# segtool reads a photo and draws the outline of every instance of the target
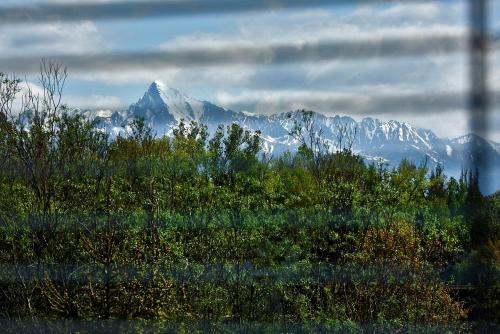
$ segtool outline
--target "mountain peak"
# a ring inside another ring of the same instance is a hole
[[[160,80],[155,80],[151,85],[150,87],[157,87],[161,88],[166,86],[164,82]]]
[[[157,80],[155,80],[149,87],[148,92],[157,95],[161,96],[165,103],[166,101],[167,100],[189,99],[189,97],[184,93],[174,88],[167,85],[161,81]]]
[[[147,91],[148,93],[153,94],[160,94],[160,92],[164,90],[166,86],[163,82],[157,80],[150,84],[150,85]]]
[[[168,114],[172,119],[174,121],[179,122],[182,118],[186,121],[198,121],[203,114],[204,107],[203,102],[188,96],[184,93],[174,88],[167,86],[163,81],[155,80],[149,87],[147,91],[144,95],[133,107],[139,107],[143,109],[154,111],[158,111],[164,114]]]
[[[452,142],[458,144],[469,144],[472,142],[478,142],[483,140],[483,138],[473,133],[469,133],[453,139],[452,138]]]

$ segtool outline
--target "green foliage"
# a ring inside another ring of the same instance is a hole
[[[319,137],[309,113],[304,113],[304,124],[296,123],[292,134],[304,142],[299,154],[270,159],[260,157],[260,134],[233,124],[210,135],[204,125],[181,122],[170,137],[157,138],[143,119],[132,122],[130,135],[110,140],[95,123],[64,111],[37,115],[19,124],[2,113],[0,144],[0,266],[0,315],[7,319],[133,319],[141,329],[153,320],[161,328],[189,331],[206,321],[223,331],[271,328],[276,325],[293,330],[357,331],[365,324],[395,329],[409,325],[422,326],[447,325],[466,319],[471,308],[477,320],[478,309],[497,320],[499,213],[498,197],[484,198],[477,187],[477,176],[448,181],[440,168],[430,172],[405,160],[394,170],[376,164],[368,165],[349,149],[349,134],[344,131],[333,151]],[[480,300],[472,294],[454,293],[454,283],[474,288],[480,283]]]

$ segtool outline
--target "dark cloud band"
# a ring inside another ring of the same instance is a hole
[[[219,14],[250,11],[292,8],[300,8],[335,5],[354,5],[363,3],[392,2],[402,2],[395,0],[276,0],[179,0],[161,1],[155,0],[141,1],[136,0],[132,1],[118,1],[106,3],[84,3],[86,2],[67,4],[41,4],[29,6],[14,6],[0,7],[0,24],[35,22],[87,20],[120,19],[124,19],[169,16],[175,16],[205,14]],[[429,2],[433,0],[419,0],[419,2]],[[406,2],[416,2],[417,0],[406,0]]]
[[[466,40],[455,36],[435,37],[404,39],[398,38],[375,40],[353,41],[324,41],[316,43],[292,44],[284,44],[268,46],[229,47],[165,50],[142,52],[95,54],[91,55],[68,55],[64,56],[46,55],[45,58],[56,60],[65,63],[72,72],[87,71],[117,71],[142,69],[177,68],[208,66],[226,66],[236,64],[271,65],[304,62],[315,62],[331,60],[355,60],[370,57],[404,57],[447,54],[466,50]],[[0,71],[17,72],[26,73],[38,70],[41,57],[12,57],[10,58],[0,58]]]
[[[232,103],[229,101],[230,107],[237,110],[254,110],[257,108],[260,110],[290,110],[303,107],[308,109],[312,109],[327,114],[333,113],[336,114],[340,113],[363,116],[370,115],[396,114],[401,115],[407,114],[412,115],[432,114],[438,112],[455,112],[467,110],[468,104],[467,93],[449,92],[444,93],[426,93],[383,95],[376,96],[370,95],[345,96],[339,97],[334,95],[319,97],[313,94],[309,97],[294,98],[293,96],[287,96],[272,98],[267,97]],[[500,105],[500,94],[490,93],[492,105]]]

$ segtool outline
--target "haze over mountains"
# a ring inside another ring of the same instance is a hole
[[[490,165],[488,178],[484,166],[479,166],[481,190],[488,194],[500,190],[500,144],[485,139],[473,134],[468,134],[454,139],[440,138],[430,130],[415,128],[407,123],[394,120],[384,122],[367,116],[359,122],[347,116],[326,116],[315,112],[314,116],[317,127],[323,130],[322,137],[335,144],[340,127],[350,129],[355,134],[352,149],[361,155],[368,161],[382,161],[391,166],[396,166],[405,158],[417,164],[426,162],[431,169],[438,164],[444,167],[445,173],[450,176],[459,177],[462,169],[470,166],[473,147],[478,150],[480,156],[487,157]],[[130,106],[128,110],[118,111],[85,111],[89,116],[97,118],[102,126],[113,135],[122,133],[126,124],[135,118],[144,118],[154,129],[158,135],[167,134],[181,119],[187,122],[195,121],[206,125],[211,133],[221,124],[227,125],[234,122],[245,128],[262,131],[263,151],[269,155],[278,156],[287,151],[294,151],[298,146],[298,142],[289,136],[289,131],[293,125],[293,118],[288,111],[268,116],[230,110],[206,101],[202,101],[189,96],[156,80],[138,101]]]

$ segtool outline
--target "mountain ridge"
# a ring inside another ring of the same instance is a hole
[[[385,122],[373,117],[366,117],[359,121],[347,116],[328,116],[314,111],[313,116],[317,127],[322,129],[324,139],[334,146],[340,126],[357,130],[353,142],[352,149],[369,161],[380,160],[391,166],[397,166],[403,158],[418,163],[428,162],[430,168],[439,164],[452,176],[457,177],[464,168],[471,168],[470,161],[472,156],[471,147],[479,148],[481,156],[489,157],[493,167],[500,166],[500,144],[483,138],[474,134],[466,134],[453,139],[441,138],[429,129],[417,128],[406,122],[392,120]],[[148,88],[142,97],[125,111],[113,111],[94,113],[104,127],[114,136],[127,130],[123,126],[135,118],[143,118],[151,125],[158,135],[169,134],[172,127],[179,123],[181,119],[188,122],[193,121],[205,124],[211,133],[221,124],[226,125],[236,123],[247,129],[260,130],[263,141],[263,149],[266,154],[278,156],[287,151],[294,151],[299,144],[288,135],[294,120],[289,111],[268,115],[260,115],[227,109],[212,103],[194,98],[159,81],[155,81]],[[488,194],[500,189],[500,181],[489,182],[484,178],[482,187]],[[500,179],[500,169],[494,168],[495,179]]]

